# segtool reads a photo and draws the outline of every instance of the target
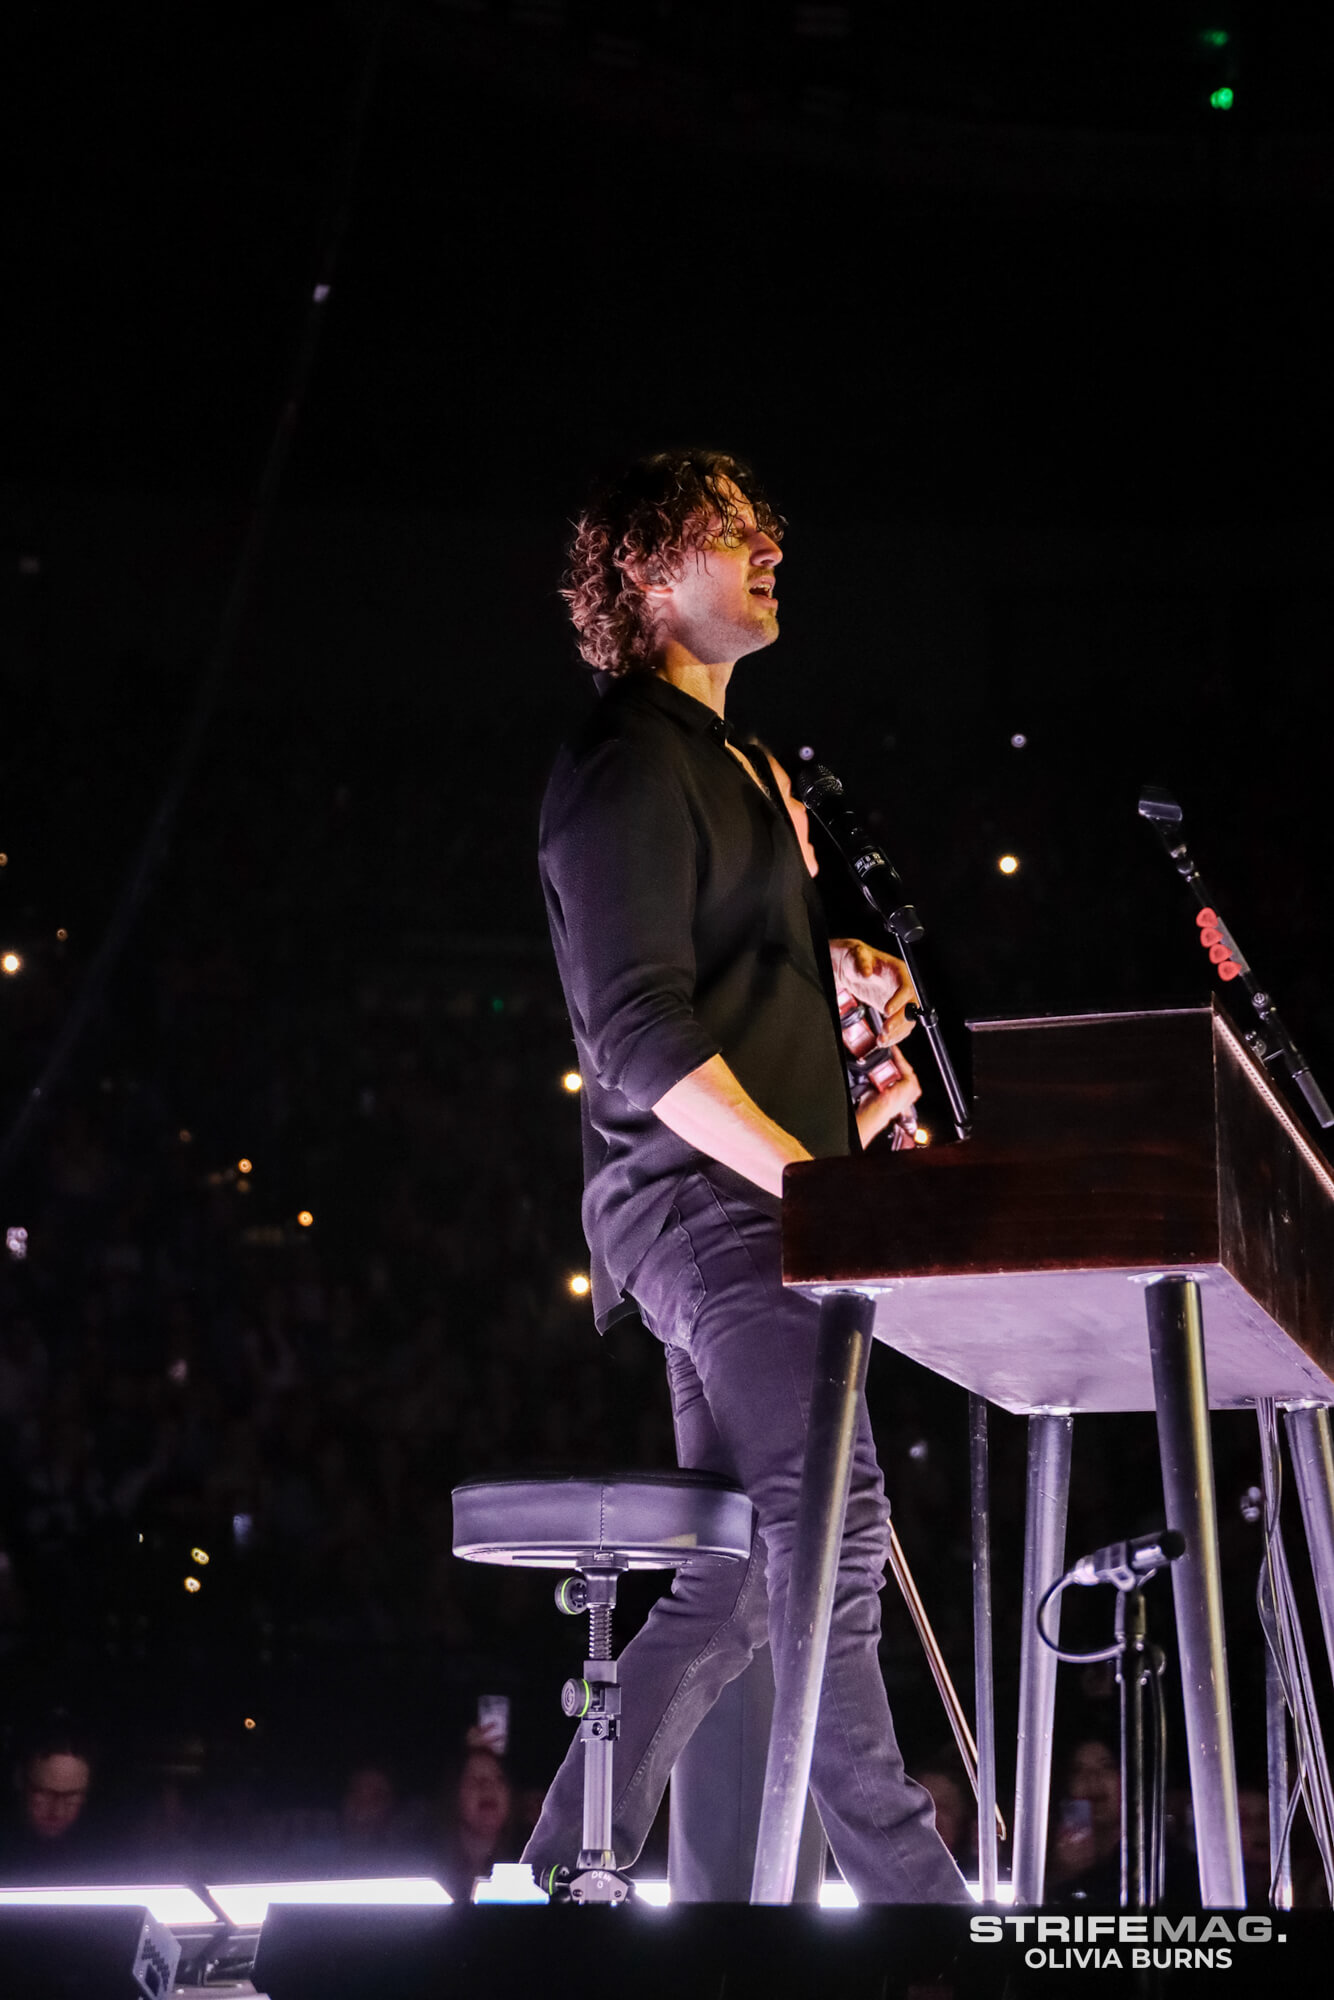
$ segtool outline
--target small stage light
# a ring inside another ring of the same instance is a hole
[[[57,940],[63,942],[68,940],[68,931],[62,927],[57,930],[56,934]]]
[[[537,1887],[530,1864],[495,1862],[490,1877],[476,1882],[472,1896],[473,1904],[504,1903],[530,1903],[547,1904],[549,1899],[545,1892]]]
[[[9,858],[7,854],[8,853],[0,852],[0,867],[7,866]]]
[[[245,1175],[251,1174],[253,1170],[252,1162],[247,1158],[243,1158],[238,1161],[238,1170],[240,1174]]]
[[[919,1124],[914,1134],[914,1144],[919,1147],[927,1147],[931,1142],[931,1134],[929,1128]]]
[[[182,1128],[178,1134],[179,1141],[183,1144],[191,1143],[192,1139],[192,1133],[187,1129]]]
[[[16,1260],[26,1259],[28,1248],[28,1232],[24,1226],[14,1226],[6,1229],[6,1247],[9,1255]]]
[[[580,1273],[571,1275],[568,1281],[568,1289],[571,1295],[580,1298],[588,1295],[591,1288],[589,1278],[584,1274]]]
[[[574,1070],[565,1072],[561,1079],[562,1087],[567,1093],[576,1094],[582,1089],[582,1078],[579,1072]]]
[[[1219,110],[1230,110],[1234,103],[1234,94],[1231,88],[1225,86],[1210,93],[1209,101],[1212,108]]]
[[[1026,747],[1028,738],[1021,732],[1017,732],[1011,735],[1010,742],[1012,748],[1019,749]]]
[[[243,1725],[246,1730],[253,1731],[257,1726],[254,1718],[248,1716],[244,1718]]]
[[[19,954],[12,952],[6,952],[0,959],[0,968],[6,975],[16,975],[21,969],[23,961]]]
[[[997,865],[1001,873],[1008,876],[1017,872],[1020,864],[1018,858],[1010,853],[1000,857]]]
[[[183,1580],[183,1586],[187,1593],[196,1594],[201,1590],[202,1584],[199,1578],[192,1576],[186,1576]]]
[[[192,1560],[199,1566],[207,1566],[210,1559],[208,1553],[199,1546],[191,1549]]]
[[[313,1226],[314,1220],[313,1213],[307,1210],[303,1210],[298,1213],[297,1221],[302,1228],[308,1228]]]

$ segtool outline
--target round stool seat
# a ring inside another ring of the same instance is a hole
[[[613,1558],[629,1569],[673,1568],[691,1559],[746,1560],[750,1555],[754,1512],[750,1499],[734,1483],[704,1471],[638,1472],[599,1475],[562,1475],[467,1482],[453,1489],[453,1554],[464,1559],[497,1564],[566,1570]]]

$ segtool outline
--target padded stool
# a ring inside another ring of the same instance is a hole
[[[584,1751],[584,1806],[582,1844],[576,1868],[555,1867],[541,1885],[555,1898],[588,1904],[623,1902],[630,1891],[627,1879],[619,1873],[612,1843],[613,1759],[621,1695],[611,1641],[618,1575],[624,1571],[674,1568],[687,1561],[733,1562],[750,1558],[754,1519],[752,1502],[734,1483],[706,1472],[678,1472],[535,1477],[468,1482],[453,1489],[453,1551],[464,1560],[571,1571],[556,1588],[556,1607],[568,1616],[589,1612],[589,1644],[582,1678],[568,1680],[561,1694],[564,1713],[579,1722]]]

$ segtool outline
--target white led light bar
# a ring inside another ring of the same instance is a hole
[[[392,1906],[413,1907],[449,1905],[453,1900],[439,1883],[429,1878],[368,1878],[324,1881],[208,1884],[208,1891],[232,1923],[244,1927],[262,1926],[271,1904]]]
[[[92,1907],[143,1907],[158,1921],[169,1926],[185,1927],[215,1924],[217,1916],[200,1897],[184,1885],[106,1885],[78,1887],[0,1887],[0,1909],[19,1906]]]

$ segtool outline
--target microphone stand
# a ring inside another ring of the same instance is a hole
[[[820,823],[848,865],[862,893],[896,944],[917,996],[907,1014],[925,1029],[959,1138],[968,1138],[971,1117],[933,1005],[929,1003],[917,949],[925,929],[888,855],[852,812],[838,778],[822,764],[802,764],[792,775],[792,793]],[[992,1673],[992,1566],[985,1397],[971,1395],[968,1399],[968,1462],[972,1492],[972,1620],[976,1698],[976,1778],[964,1746],[969,1727],[950,1709],[950,1721],[978,1797],[978,1865],[984,1902],[994,1903],[998,1881],[997,1835],[1004,1839],[1004,1821],[996,1804],[996,1695]],[[853,1294],[835,1294],[823,1304],[816,1382],[843,1369],[848,1338],[837,1325],[840,1312],[865,1312],[870,1302]],[[890,1532],[893,1572],[916,1623],[938,1686],[949,1707],[932,1640],[895,1535]],[[762,1822],[752,1903],[783,1899],[771,1887],[781,1878],[769,1849],[779,1852],[775,1807],[773,1828]],[[802,1479],[802,1509],[821,1459],[831,1454],[816,1436],[813,1401],[806,1470]],[[775,1714],[767,1786],[781,1788],[786,1740]],[[795,1563],[787,1602],[797,1602]],[[861,1354],[857,1387],[866,1379],[866,1356]],[[875,1306],[865,1317],[869,1333]]]
[[[1165,1662],[1162,1649],[1148,1643],[1145,1601],[1141,1587],[1118,1594],[1116,1628],[1122,1646],[1115,1665],[1120,1699],[1121,1743],[1121,1908],[1142,1911],[1161,1903],[1164,1887],[1165,1845],[1165,1753],[1162,1740],[1163,1701],[1161,1683]],[[1149,1796],[1146,1785],[1145,1693],[1149,1693],[1155,1722],[1153,1794]]]
[[[866,831],[847,801],[840,780],[823,765],[813,763],[799,767],[791,779],[793,794],[827,833],[843,857],[870,906],[894,940],[908,971],[918,999],[909,1005],[908,1015],[922,1025],[944,1087],[958,1139],[968,1138],[971,1128],[970,1111],[946,1047],[935,1007],[929,1003],[916,949],[925,934],[921,920],[907,896],[902,880],[877,841]]]
[[[1272,997],[1264,990],[1223,923],[1188,850],[1181,830],[1182,808],[1171,794],[1157,786],[1143,785],[1137,811],[1158,833],[1167,855],[1193,895],[1200,912],[1197,923],[1211,934],[1216,930],[1219,942],[1211,947],[1211,958],[1225,983],[1239,978],[1265,1030],[1251,1029],[1243,1039],[1268,1070],[1283,1065],[1322,1129],[1334,1127],[1334,1114],[1304,1055],[1298,1048],[1281,1019]]]
[[[1184,1541],[1178,1536],[1165,1540],[1163,1557],[1150,1568],[1138,1571],[1127,1563],[1093,1572],[1089,1559],[1064,1573],[1044,1591],[1036,1612],[1037,1637],[1063,1662],[1088,1665],[1115,1659],[1120,1711],[1120,1847],[1119,1900],[1121,1909],[1144,1912],[1162,1901],[1165,1879],[1165,1808],[1166,1724],[1162,1682],[1166,1659],[1162,1649],[1148,1641],[1144,1586],[1151,1575],[1184,1553]],[[1111,1644],[1079,1655],[1063,1650],[1047,1631],[1046,1610],[1073,1583],[1111,1583],[1117,1590]],[[1152,1721],[1153,1790],[1145,1783],[1150,1747],[1144,1712],[1147,1693]]]

